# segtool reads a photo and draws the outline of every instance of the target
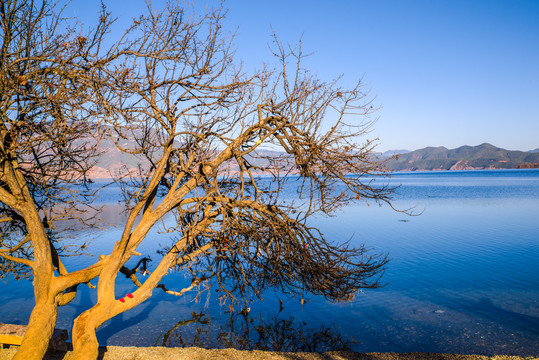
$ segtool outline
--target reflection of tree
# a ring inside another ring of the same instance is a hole
[[[155,345],[171,347],[189,347],[193,346],[205,348],[234,348],[240,350],[258,350],[292,352],[300,351],[305,352],[345,351],[351,350],[351,341],[343,338],[335,327],[323,327],[318,329],[306,327],[306,323],[296,321],[293,317],[284,318],[277,315],[269,319],[261,319],[257,320],[238,314],[231,314],[229,320],[226,324],[213,324],[205,314],[193,312],[191,319],[180,321],[171,329],[159,337]],[[193,334],[189,335],[184,326],[196,326]]]
[[[172,328],[163,334],[163,338],[161,342],[161,346],[167,346],[170,337],[172,336],[172,339],[179,339],[181,346],[185,346],[182,338],[181,333],[175,333],[175,330],[181,326],[185,326],[193,323],[208,324],[209,320],[206,315],[201,312],[197,314],[195,311],[191,313],[192,318],[187,320],[183,320],[179,322]],[[155,346],[159,346],[161,336],[160,335],[155,344]],[[199,331],[196,332],[199,334]],[[197,326],[197,330],[199,329]]]

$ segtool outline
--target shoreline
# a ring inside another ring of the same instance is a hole
[[[492,356],[478,355],[467,355],[417,352],[411,353],[367,353],[345,352],[305,353],[306,352],[289,353],[254,350],[250,351],[231,349],[206,349],[194,347],[186,348],[144,347],[130,347],[108,346],[99,348],[98,360],[201,360],[205,359],[232,360],[337,360],[537,360],[539,357],[530,357],[499,355]],[[48,352],[43,360],[69,360],[72,354],[70,350],[60,352]],[[0,360],[11,360],[16,352],[15,348],[0,350]]]
[[[454,169],[412,169],[390,170],[387,172],[390,174],[413,173],[438,173],[442,172],[453,173],[463,172],[496,171],[535,171],[539,170],[539,167],[532,167],[510,168],[482,168],[476,167],[478,168]],[[113,181],[113,178],[109,177],[89,176],[89,179],[93,182],[98,182]],[[260,176],[272,176],[266,173],[253,173],[253,175]],[[289,176],[296,176],[299,174],[291,172]]]

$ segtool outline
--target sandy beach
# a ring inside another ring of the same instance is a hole
[[[424,353],[365,353],[343,352],[309,353],[290,353],[259,351],[240,351],[233,349],[205,349],[193,347],[189,348],[137,347],[125,347],[109,346],[100,348],[99,360],[200,360],[204,359],[233,360],[337,360],[453,360],[533,360],[539,359],[535,357],[505,356],[501,355],[497,356],[467,355]],[[67,352],[48,352],[44,360],[70,360],[71,352]],[[0,351],[0,360],[11,360],[17,349],[5,349]]]

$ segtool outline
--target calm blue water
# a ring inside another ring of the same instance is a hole
[[[195,300],[193,293],[178,299],[156,290],[151,300],[105,324],[98,332],[101,345],[162,345],[175,346],[193,344],[214,347],[224,346],[281,348],[281,343],[288,350],[309,348],[289,339],[324,338],[323,349],[345,345],[358,352],[387,351],[403,352],[418,351],[455,353],[539,355],[539,170],[503,170],[499,171],[428,172],[400,173],[393,176],[392,183],[401,186],[396,193],[394,204],[399,209],[414,207],[421,216],[411,217],[395,212],[386,206],[364,205],[346,207],[334,217],[315,219],[328,238],[338,241],[351,239],[358,244],[364,243],[376,252],[389,254],[391,260],[383,277],[385,288],[363,291],[353,302],[328,303],[318,298],[311,298],[302,306],[299,300],[266,293],[264,301],[254,301],[249,316],[231,315],[219,303],[218,295],[212,292]],[[26,323],[33,304],[31,284],[27,281],[0,283],[0,322]],[[72,319],[95,301],[95,291],[82,287],[75,300],[61,309],[57,327],[69,329]],[[119,236],[121,229],[110,228],[96,234],[80,233],[81,241],[94,237],[92,246],[106,253]],[[154,257],[156,244],[167,240],[156,232],[140,251]],[[121,277],[118,281],[118,296],[133,290],[132,284]],[[109,188],[103,199],[112,205],[120,198],[115,188]],[[117,208],[110,206],[107,218],[112,222],[122,220]],[[92,259],[70,258],[67,263],[73,267],[89,263]],[[278,298],[284,300],[284,309],[280,312]],[[173,274],[171,280],[182,281],[181,275]],[[192,319],[190,324],[173,327]]]

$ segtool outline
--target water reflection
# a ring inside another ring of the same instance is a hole
[[[350,206],[342,209],[337,217],[316,219],[315,224],[334,242],[352,237],[352,244],[366,244],[377,251],[389,253],[392,259],[383,278],[388,287],[357,296],[354,303],[334,304],[314,299],[302,307],[298,299],[285,300],[282,312],[272,318],[281,305],[275,294],[264,294],[264,301],[254,302],[248,318],[223,312],[217,293],[212,292],[207,304],[194,302],[195,294],[189,293],[179,298],[157,291],[147,302],[109,321],[97,330],[100,345],[148,345],[256,348],[283,350],[338,349],[342,344],[360,352],[394,351],[403,353],[416,351],[466,354],[539,356],[539,229],[537,219],[539,211],[539,169],[534,171],[470,172],[396,174],[392,180],[402,184],[395,204],[399,209],[416,205],[427,210],[421,216],[407,219],[385,207]],[[121,237],[125,216],[117,202],[121,198],[116,188],[106,188],[106,193],[95,206],[102,207],[99,216],[104,219],[103,228],[75,234],[76,238],[67,240],[81,246],[93,240],[85,252],[94,256],[69,257],[63,260],[70,271],[90,265],[101,254],[109,253],[114,243]],[[0,283],[0,322],[26,324],[34,303],[31,281],[15,281],[11,275],[6,283]],[[81,286],[73,303],[59,309],[57,328],[71,329],[73,319],[96,302],[97,291]],[[161,257],[155,251],[168,242],[168,234],[160,234],[156,228],[138,250],[144,256],[151,257],[150,272]],[[191,283],[191,278],[179,273],[170,273],[165,280],[168,285],[180,288]],[[120,296],[135,290],[133,283],[122,275],[117,278],[116,288]],[[328,341],[321,327],[334,323],[339,330],[329,327]],[[125,265],[135,269],[140,256]],[[88,211],[87,217],[98,215]],[[313,345],[313,338],[322,342]]]
[[[234,348],[240,350],[258,350],[288,352],[314,352],[337,351],[351,351],[353,340],[344,338],[335,327],[309,328],[304,321],[297,321],[292,317],[285,317],[276,315],[269,319],[254,319],[241,314],[231,313],[227,323],[221,321],[213,323],[206,314],[193,312],[191,318],[181,321],[157,339],[155,346],[180,347],[227,348]]]

